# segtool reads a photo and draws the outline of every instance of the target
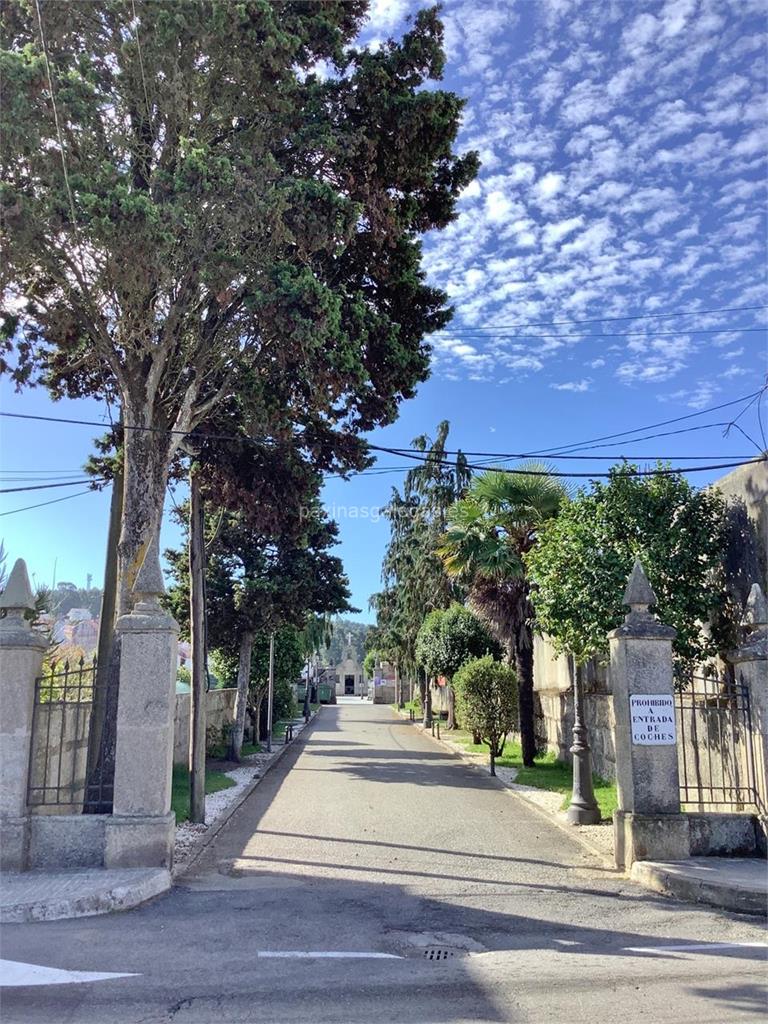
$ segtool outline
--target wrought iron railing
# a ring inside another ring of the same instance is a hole
[[[105,685],[100,683],[95,656],[91,662],[81,658],[76,663],[51,664],[50,670],[35,681],[34,703],[28,779],[27,803],[30,808],[39,812],[78,812],[111,807],[113,781],[110,773],[103,769],[101,759],[95,764],[89,754],[89,737],[98,687]]]
[[[714,676],[693,675],[685,689],[678,691],[675,697],[678,728],[678,754],[681,803],[689,808],[696,807],[709,811],[756,810],[764,812],[765,795],[763,786],[759,785],[756,757],[756,747],[748,688],[739,682]]]

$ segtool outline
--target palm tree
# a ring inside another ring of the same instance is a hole
[[[565,488],[549,466],[534,462],[524,464],[514,473],[492,469],[474,479],[465,495],[448,512],[448,527],[437,549],[447,573],[468,585],[470,604],[489,621],[507,647],[509,660],[516,667],[520,698],[520,726],[523,762],[527,767],[533,764],[536,748],[534,721],[532,609],[523,556],[535,542],[539,525],[556,515],[568,496]]]

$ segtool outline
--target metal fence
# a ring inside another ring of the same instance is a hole
[[[62,813],[103,812],[111,809],[113,782],[113,773],[92,743],[95,708],[106,708],[108,681],[100,681],[95,657],[87,663],[83,658],[73,664],[66,660],[62,665],[52,664],[49,672],[36,680],[35,685],[27,800],[28,806],[38,813]]]
[[[678,730],[678,751],[681,803],[689,809],[697,808],[708,811],[765,811],[765,785],[759,774],[756,755],[759,745],[755,741],[748,688],[739,682],[711,676],[695,675],[689,681],[687,687],[676,694],[676,707]]]

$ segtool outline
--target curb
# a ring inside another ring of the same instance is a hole
[[[768,914],[766,891],[746,885],[720,884],[680,873],[678,869],[685,868],[686,861],[668,864],[645,861],[635,861],[630,872],[630,879],[647,889],[691,903],[704,904],[733,912],[765,918]]]
[[[587,850],[600,861],[601,866],[609,869],[620,877],[622,873],[616,866],[612,858],[607,857],[605,851],[593,843],[580,833],[579,827],[561,820],[557,816],[553,816],[537,803],[527,799],[524,793],[511,787],[497,776],[493,777],[472,758],[455,749],[443,740],[434,736],[417,721],[411,722],[405,715],[398,711],[393,712],[400,718],[416,726],[422,734],[459,759],[465,764],[481,772],[489,778],[495,778],[506,793],[523,801],[527,806],[548,822],[554,825]]]
[[[193,846],[189,857],[181,864],[172,868],[172,880],[174,884],[185,876],[233,816],[250,796],[256,788],[292,747],[294,743],[304,736],[322,710],[322,705],[314,713],[298,734],[288,743],[283,745],[277,752],[274,757],[265,767],[262,773],[256,777],[243,789],[239,795],[210,826]]]
[[[107,884],[105,888],[68,899],[60,896],[37,900],[5,907],[0,910],[0,920],[3,924],[18,923],[43,922],[92,916],[131,909],[169,890],[172,884],[171,873],[165,868],[151,869],[134,869],[137,875],[145,876],[133,882],[124,880]],[[76,878],[78,872],[73,872],[69,877]]]

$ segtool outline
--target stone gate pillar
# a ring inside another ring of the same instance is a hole
[[[736,680],[746,686],[749,696],[753,741],[755,783],[764,807],[759,815],[764,837],[768,832],[768,816],[765,812],[765,807],[768,802],[768,717],[768,601],[759,584],[754,583],[746,601],[742,622],[747,634],[741,646],[727,655],[728,661],[733,664]]]
[[[171,867],[175,822],[171,806],[171,792],[178,625],[159,605],[164,586],[159,560],[159,546],[156,538],[149,549],[135,583],[135,602],[133,610],[116,621],[115,635],[119,648],[119,684],[116,739],[113,814],[106,823],[105,867]]]
[[[679,860],[689,857],[689,835],[687,819],[680,813],[679,781],[674,700],[672,647],[675,630],[661,623],[648,609],[657,600],[640,564],[636,559],[623,600],[630,608],[623,624],[609,634],[611,680],[614,704],[618,808],[614,822],[616,864],[627,869],[637,860]]]
[[[4,613],[0,621],[0,866],[3,870],[20,871],[28,868],[29,822],[27,811],[27,789],[34,702],[35,680],[40,674],[48,639],[32,629],[26,614],[34,609],[35,604],[25,562],[20,559],[15,562],[0,600],[0,610]]]

